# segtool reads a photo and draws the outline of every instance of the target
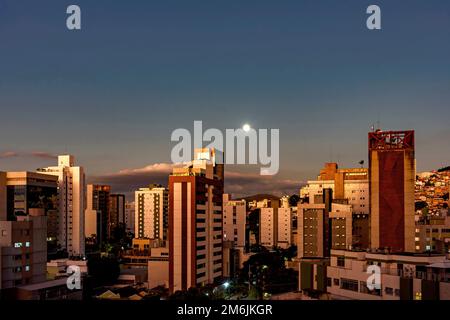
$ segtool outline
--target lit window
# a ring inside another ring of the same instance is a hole
[[[26,242],[25,246],[28,247],[30,247],[30,242]]]
[[[20,242],[18,242],[14,244],[14,247],[16,248],[20,248],[24,245]]]
[[[30,266],[26,265],[28,266],[25,266],[25,271],[30,271]]]

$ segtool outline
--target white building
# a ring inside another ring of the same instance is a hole
[[[246,225],[246,200],[231,200],[229,194],[223,194],[223,223],[224,241],[233,241],[235,247],[244,247],[246,241],[245,237]]]
[[[293,209],[290,207],[282,207],[278,209],[277,226],[278,229],[277,234],[277,246],[283,248],[288,248],[293,242],[292,229],[293,213]]]
[[[355,214],[369,214],[370,207],[369,206],[369,186],[368,179],[364,179],[360,180],[344,180],[344,197],[352,207]],[[301,189],[300,194],[301,197],[309,197],[309,203],[314,204],[322,202],[317,200],[322,194],[324,189],[333,189],[333,195],[335,195],[335,180],[310,180],[306,186]]]
[[[169,246],[170,250],[169,265],[169,287],[171,292],[178,290],[186,290],[192,287],[203,286],[220,280],[223,275],[223,179],[223,164],[215,163],[215,149],[196,149],[193,162],[182,168],[174,168],[173,173],[169,176],[170,204],[169,210],[170,230]]]
[[[259,234],[260,242],[259,240],[259,244],[265,247],[270,248],[276,245],[277,233],[277,212],[278,208],[260,208]]]
[[[381,300],[432,300],[436,299],[445,300],[450,299],[450,261],[446,260],[444,255],[427,255],[395,254],[374,253],[339,250],[332,250],[330,264],[327,268],[327,291],[333,299]],[[379,271],[379,279],[371,273]],[[378,288],[366,285],[378,283]]]
[[[167,240],[168,224],[168,196],[169,194],[168,189],[160,186],[151,186],[148,188],[141,188],[135,192],[135,237],[139,238],[143,238]]]
[[[58,158],[58,165],[37,170],[41,173],[57,176],[58,180],[59,223],[58,243],[61,247],[66,249],[70,256],[79,256],[85,254],[85,248],[84,215],[86,207],[85,198],[85,176],[83,167],[74,165],[74,157],[71,155],[60,155]]]

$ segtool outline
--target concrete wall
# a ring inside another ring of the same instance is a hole
[[[169,277],[169,262],[168,260],[166,261],[149,261],[148,264],[148,288],[151,289],[158,286],[164,286],[168,287]]]

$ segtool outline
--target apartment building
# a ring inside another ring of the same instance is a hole
[[[9,289],[24,285],[46,281],[47,243],[46,239],[47,229],[47,217],[43,215],[39,216],[19,216],[16,221],[0,221],[0,289]]]
[[[246,244],[246,231],[247,209],[246,200],[231,200],[231,196],[228,194],[223,194],[223,233],[224,241],[232,241],[235,247],[243,248]]]
[[[450,300],[450,263],[444,255],[398,254],[392,254],[380,252],[359,252],[340,250],[332,250],[330,264],[327,268],[327,291],[332,299],[382,300]],[[379,270],[379,287],[368,287],[367,283],[374,284],[378,281],[372,273],[374,269]]]
[[[85,225],[86,193],[85,175],[83,167],[75,166],[75,158],[71,155],[59,155],[57,166],[38,169],[38,172],[41,173],[58,177],[58,237],[57,242],[60,247],[66,250],[70,256],[84,256],[85,252]]]
[[[170,291],[182,290],[219,281],[223,275],[222,265],[223,261],[222,243],[223,239],[222,203],[223,199],[223,165],[217,163],[215,157],[215,149],[196,149],[193,161],[182,168],[174,168],[173,172],[169,177],[169,187],[170,193],[169,200],[169,285]]]
[[[139,238],[143,238],[167,240],[168,234],[168,201],[169,193],[168,189],[160,185],[151,185],[147,188],[141,188],[135,192],[135,236]]]

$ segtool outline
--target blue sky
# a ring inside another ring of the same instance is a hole
[[[280,128],[281,169],[276,181],[293,182],[314,178],[325,161],[337,161],[344,167],[356,166],[359,160],[367,158],[367,133],[371,125],[379,121],[384,129],[416,129],[416,154],[418,170],[434,169],[449,163],[450,73],[450,1],[365,1],[361,0],[339,1],[267,1],[263,0],[193,1],[172,0],[144,1],[46,1],[0,0],[0,156],[0,170],[32,170],[40,166],[52,164],[53,160],[33,152],[74,154],[91,177],[109,177],[124,169],[143,168],[151,164],[170,162],[170,133],[177,128],[192,128],[194,120],[202,120],[206,128],[236,128],[247,122],[256,128]],[[66,6],[77,3],[82,9],[82,31],[71,32],[65,28]],[[369,4],[378,4],[382,11],[382,31],[370,31],[365,27],[366,9]],[[232,170],[249,173],[253,170],[241,166]]]

